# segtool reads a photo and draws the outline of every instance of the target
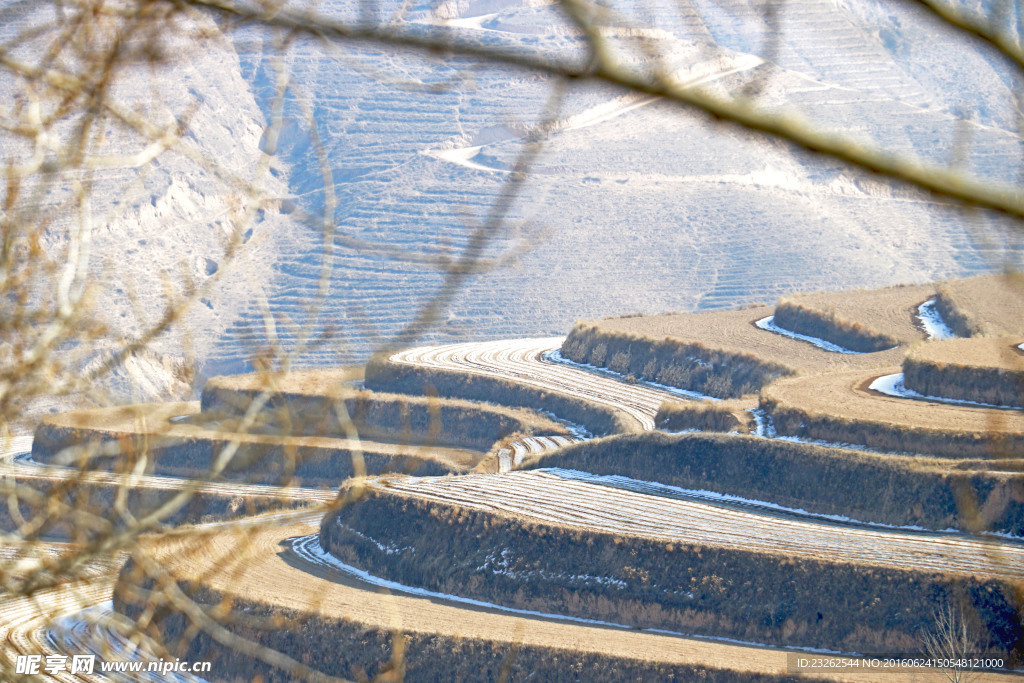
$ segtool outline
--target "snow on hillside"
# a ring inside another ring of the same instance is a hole
[[[978,217],[964,217],[928,197],[728,128],[715,127],[668,104],[593,87],[573,88],[492,253],[528,242],[532,248],[506,268],[477,277],[462,290],[434,337],[446,339],[564,332],[574,318],[634,311],[686,310],[769,300],[792,290],[878,285],[968,274],[996,267],[976,237]],[[325,56],[323,46],[305,44],[292,51],[292,76],[305,86],[332,161],[340,230],[410,248],[420,254],[457,253],[502,190],[531,123],[536,121],[551,85],[543,79],[503,69],[479,70],[464,87],[424,96],[421,86],[453,75],[469,64],[350,48],[344,59]],[[914,14],[875,3],[800,0],[782,5],[781,39],[760,97],[765,106],[794,106],[821,124],[873,138],[880,144],[946,162],[960,114],[970,119],[971,169],[1004,180],[1017,155],[1005,69],[972,47],[962,47]],[[615,6],[625,17],[652,26],[678,77],[734,93],[760,72],[766,23],[758,3],[699,1],[680,9],[677,3]],[[379,334],[407,322],[442,280],[435,271],[341,249],[324,318],[347,331],[349,345],[308,358],[314,364],[363,353]],[[517,41],[527,49],[571,56],[579,38],[548,4],[502,3],[446,3],[434,13],[419,7],[409,17],[497,44]],[[290,314],[315,287],[316,257],[290,250],[267,289]],[[312,208],[320,207],[320,173],[307,141],[297,127],[286,159],[292,166],[292,189]],[[237,358],[239,341],[259,335],[261,313],[253,306],[220,341],[220,359]],[[242,54],[261,101],[266,101],[268,55]],[[952,53],[917,59],[930,40],[948,46]],[[350,5],[335,1],[323,7],[344,16]],[[375,69],[387,69],[399,84],[372,77]]]
[[[267,160],[271,170],[257,175],[271,201],[255,217],[244,253],[231,268],[221,264],[228,227],[244,202],[207,168],[170,152],[140,176],[126,169],[109,175],[93,257],[110,275],[101,306],[126,337],[141,329],[128,298],[134,290],[152,319],[161,309],[164,274],[180,282],[182,268],[199,283],[214,275],[223,280],[190,313],[184,329],[157,343],[160,354],[194,356],[206,374],[242,370],[268,341],[268,325],[287,344],[305,323],[332,336],[298,361],[300,365],[336,364],[364,358],[373,347],[411,321],[444,281],[436,267],[422,260],[459,255],[501,194],[526,137],[541,116],[553,83],[543,77],[505,68],[480,68],[469,60],[410,54],[381,47],[332,47],[299,39],[279,63],[272,38],[247,29],[194,46],[170,41],[171,64],[153,75],[136,72],[137,82],[156,87],[167,112],[194,108],[187,141],[203,154],[250,179]],[[576,83],[547,130],[528,180],[485,252],[501,265],[466,281],[424,342],[564,333],[576,318],[636,311],[690,310],[772,300],[791,291],[915,282],[995,270],[1002,243],[990,241],[997,219],[959,212],[930,197],[693,115],[661,100]],[[631,68],[646,69],[639,40],[652,41],[677,79],[724,93],[751,87],[766,108],[794,107],[814,122],[942,163],[954,158],[954,138],[968,131],[967,167],[985,177],[1012,181],[1020,151],[1010,93],[1016,82],[999,60],[937,28],[922,13],[874,0],[793,0],[778,6],[779,39],[766,52],[764,4],[746,0],[694,0],[689,3],[622,2],[614,7],[621,17],[606,35],[629,54]],[[578,33],[551,3],[529,0],[454,0],[405,5],[405,21],[479,41],[578,60],[582,52]],[[336,228],[328,270],[319,229],[296,221],[303,210],[316,217],[324,208],[324,173],[306,114],[312,111],[330,170]],[[263,129],[270,117],[281,62],[292,84],[276,151],[269,160],[259,151]],[[335,17],[358,17],[362,2],[331,0],[318,8]],[[117,92],[129,103],[149,97],[133,80]],[[330,294],[320,310],[309,311],[326,272]],[[397,247],[413,254],[411,262],[380,253]],[[382,17],[400,6],[382,2]]]

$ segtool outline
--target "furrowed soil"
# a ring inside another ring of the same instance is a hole
[[[1016,459],[1024,457],[1024,415],[1020,411],[987,409],[891,397],[869,390],[868,385],[876,376],[900,372],[899,368],[891,367],[875,371],[855,370],[824,375],[790,378],[777,382],[762,392],[761,405],[771,416],[778,433],[841,443],[860,444],[889,451],[929,454],[954,458],[985,458]]]
[[[417,396],[430,395],[478,401],[492,401],[496,403],[552,412],[562,418],[583,426],[591,432],[600,435],[634,431],[639,427],[628,415],[611,407],[593,403],[582,398],[505,379],[445,369],[418,367],[395,362],[384,358],[374,358],[368,364],[366,370],[366,386],[374,391],[393,392]]]

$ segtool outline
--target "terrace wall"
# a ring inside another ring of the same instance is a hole
[[[781,377],[792,374],[791,370],[779,364],[764,360],[752,354],[712,348],[695,341],[684,341],[672,338],[654,339],[628,333],[604,331],[597,325],[581,322],[575,325],[561,347],[562,356],[573,361],[605,368],[633,377],[697,392],[717,398],[734,398],[758,392],[763,386]]]

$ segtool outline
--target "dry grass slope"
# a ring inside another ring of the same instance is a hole
[[[733,400],[731,401],[690,401],[666,402],[661,405],[655,417],[655,423],[658,429],[672,431],[696,430],[710,432],[732,432],[747,433],[751,431],[751,417],[748,410],[757,406],[754,400]]]
[[[801,334],[826,340],[848,349],[862,353],[874,353],[890,349],[899,345],[899,341],[860,322],[848,320],[836,314],[835,310],[823,310],[809,306],[798,299],[782,299],[775,308],[774,323],[781,328]]]
[[[935,297],[937,291],[933,285],[908,285],[883,288],[793,295],[787,299],[806,308],[821,312],[842,321],[865,326],[879,335],[892,339],[896,343],[909,344],[923,339],[925,335],[916,322],[917,309],[920,304]]]
[[[685,341],[672,338],[650,339],[638,334],[620,331],[608,331],[599,323],[578,322],[573,328],[560,349],[563,357],[579,362],[606,368],[626,375],[697,392],[719,398],[735,398],[755,393],[762,387],[778,378],[792,373],[792,369],[780,364],[763,360],[748,352],[715,348],[700,341]]]
[[[278,435],[309,435],[344,437],[348,434],[343,422],[348,419],[362,437],[375,440],[487,450],[497,441],[511,434],[567,434],[565,427],[533,411],[462,399],[383,393],[364,390],[343,389],[326,383],[322,387],[304,383],[302,392],[272,385],[255,431]],[[239,382],[234,378],[222,383],[215,377],[204,388],[202,399],[203,414],[214,420],[229,422],[243,416],[268,385],[254,381],[252,387],[236,388]]]

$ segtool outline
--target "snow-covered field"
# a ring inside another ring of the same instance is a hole
[[[127,662],[140,661],[146,663],[158,661],[157,657],[138,644],[130,642],[121,629],[115,627],[116,622],[123,621],[124,617],[115,613],[111,600],[82,610],[66,614],[55,620],[46,630],[46,638],[58,652],[70,655],[83,654],[92,654],[101,662]],[[95,680],[116,683],[208,683],[204,678],[188,673],[164,673],[144,671],[129,674],[113,672],[94,675]]]

